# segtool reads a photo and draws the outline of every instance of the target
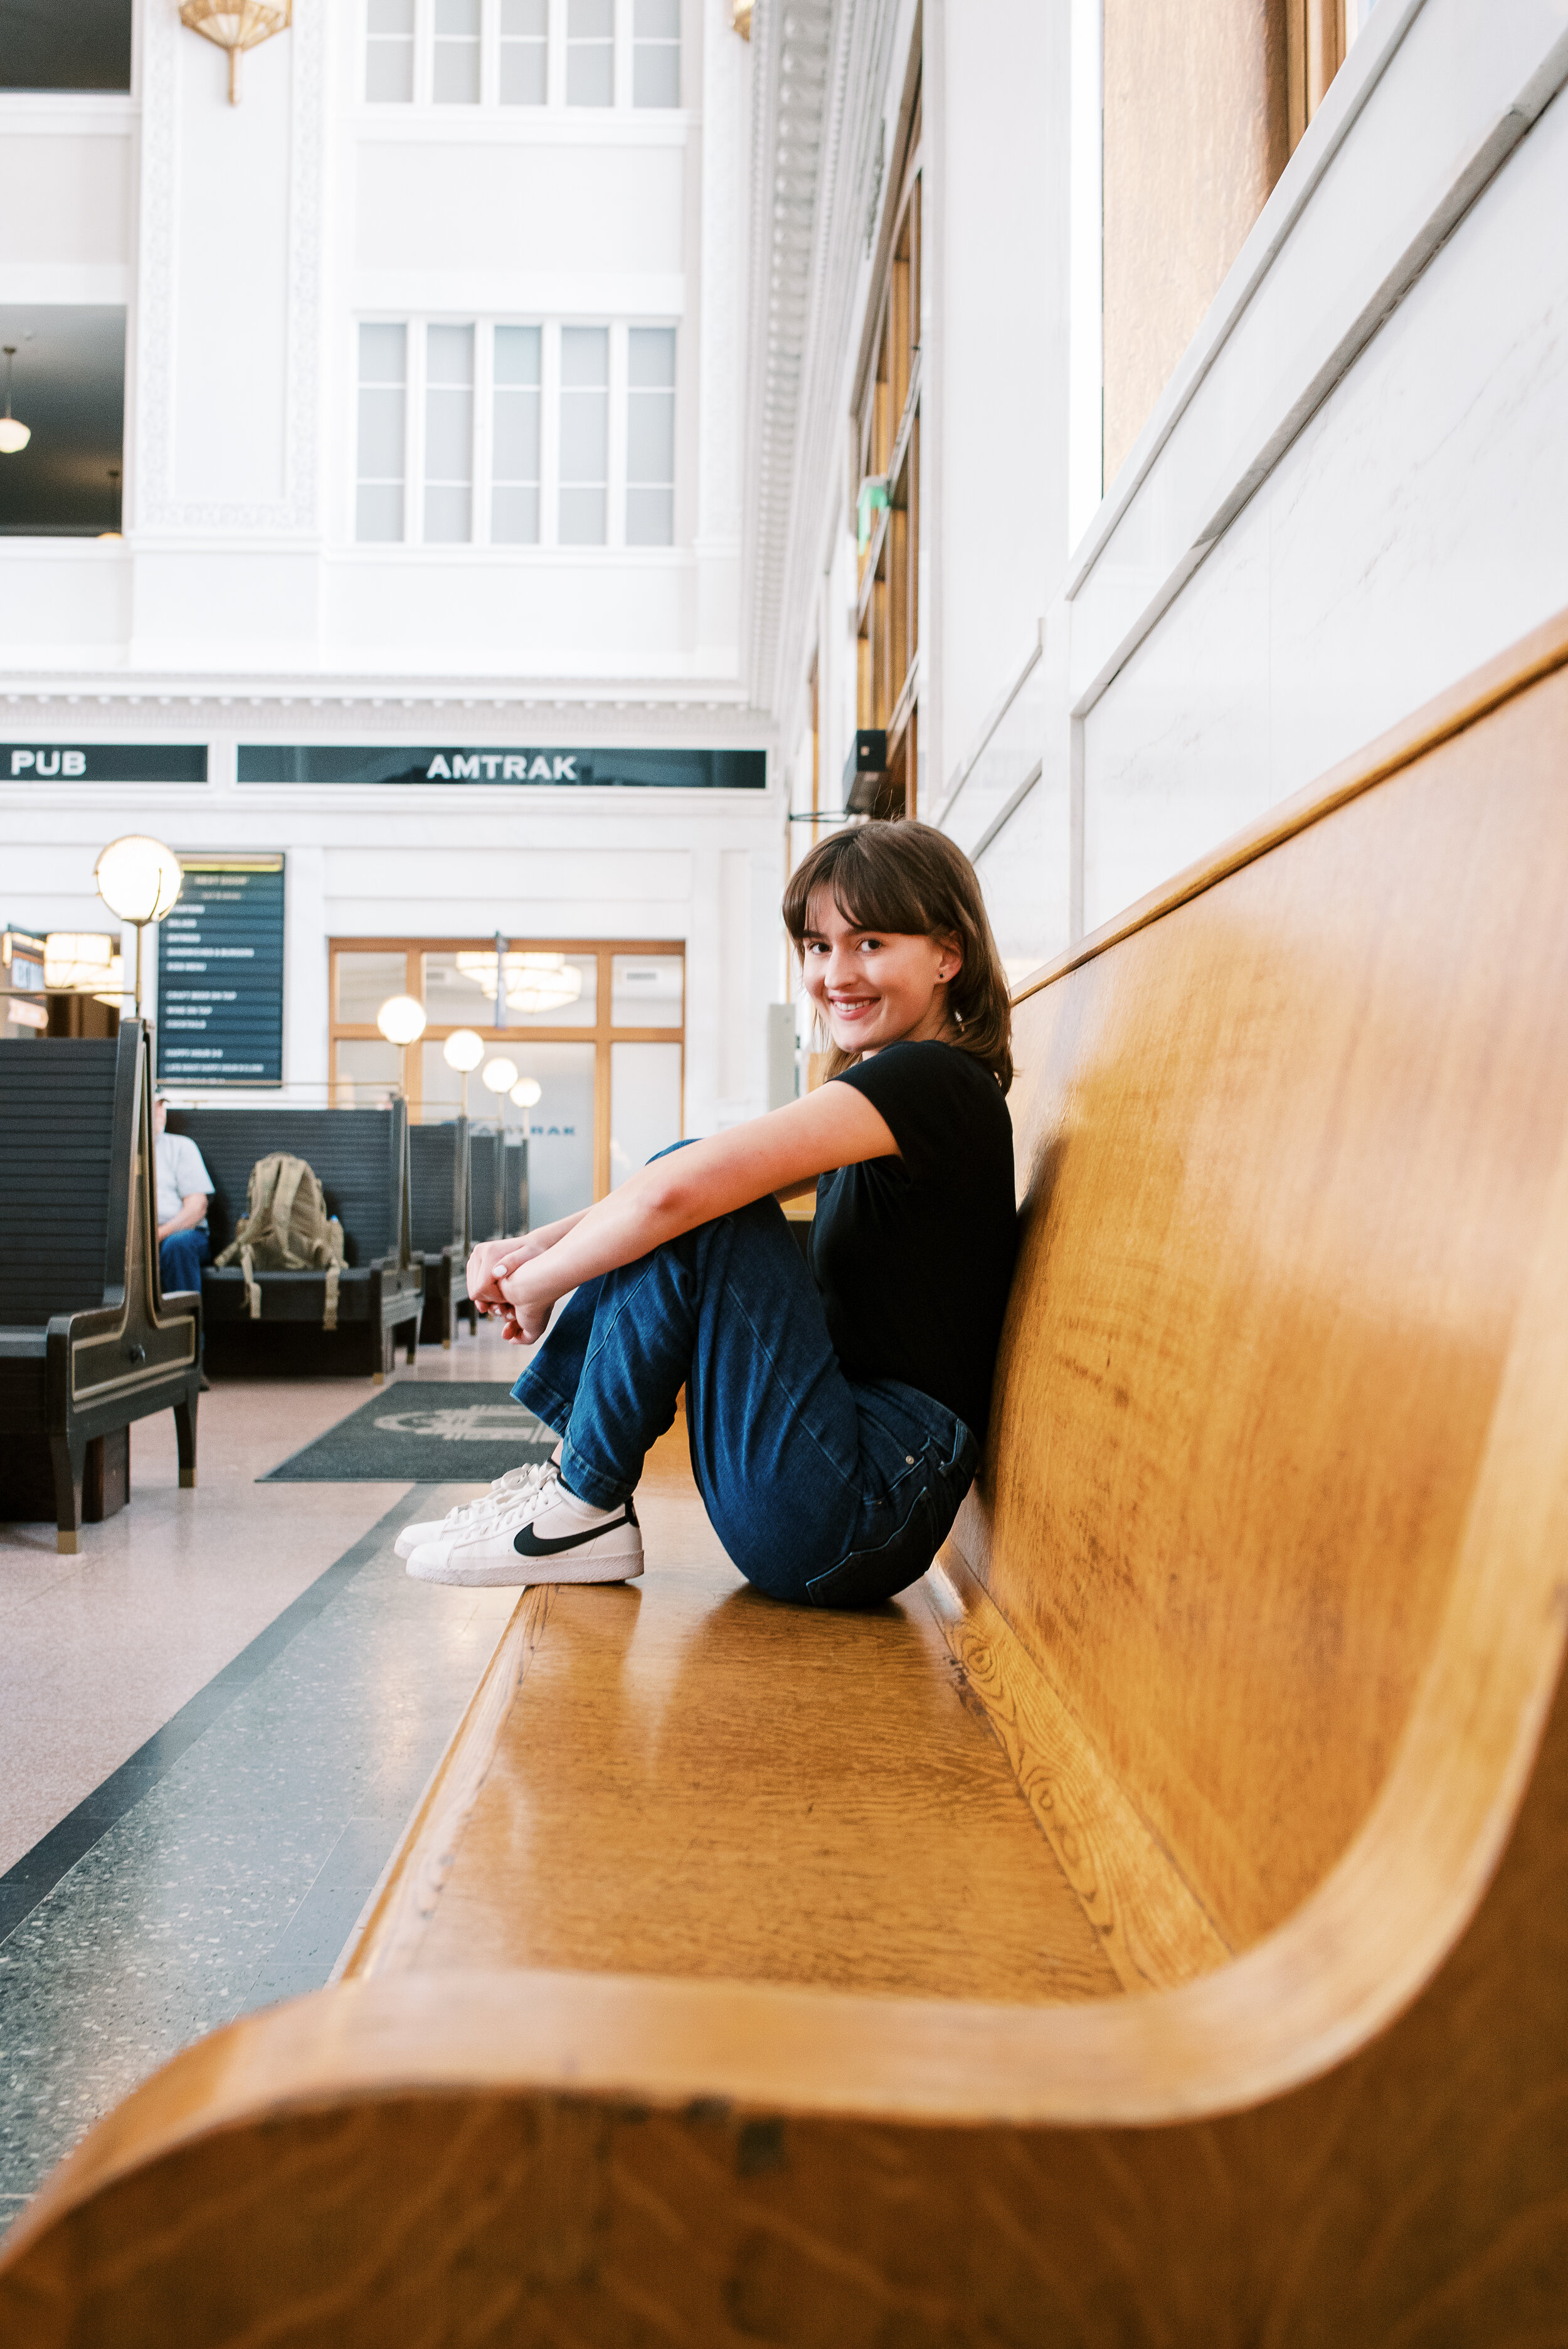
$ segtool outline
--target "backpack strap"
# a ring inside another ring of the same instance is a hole
[[[239,1244],[241,1264],[246,1288],[250,1317],[254,1321],[261,1318],[262,1299],[259,1284],[255,1281],[252,1249],[248,1240]]]
[[[304,1163],[296,1156],[284,1159],[273,1196],[273,1217],[274,1228],[288,1257],[294,1258],[296,1253],[292,1245],[292,1221],[295,1199],[305,1170]],[[290,1268],[302,1268],[304,1261],[300,1259],[299,1264]]]
[[[335,1330],[337,1325],[338,1297],[340,1276],[339,1266],[335,1260],[329,1260],[325,1274],[325,1302],[323,1325],[324,1330]]]

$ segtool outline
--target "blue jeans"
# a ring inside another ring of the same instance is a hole
[[[204,1221],[195,1226],[169,1236],[159,1244],[160,1283],[165,1295],[178,1291],[200,1291],[201,1267],[211,1260],[209,1225]]]
[[[778,1599],[840,1608],[873,1607],[919,1578],[946,1536],[974,1475],[978,1451],[966,1425],[940,1402],[897,1381],[853,1381],[844,1375],[830,1342],[821,1300],[777,1202],[768,1198],[707,1223],[575,1290],[512,1394],[563,1438],[562,1475],[571,1491],[597,1506],[614,1507],[633,1495],[648,1446],[671,1425],[685,1384],[692,1467],[711,1521],[734,1565],[759,1589]]]

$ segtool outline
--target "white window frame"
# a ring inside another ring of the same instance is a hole
[[[680,458],[681,374],[680,320],[664,315],[614,319],[599,315],[546,316],[443,310],[412,312],[377,308],[356,315],[350,323],[350,381],[353,387],[352,458],[347,471],[347,536],[350,545],[385,557],[409,547],[424,547],[457,558],[466,548],[491,546],[494,436],[494,332],[499,326],[537,326],[541,331],[540,534],[532,543],[505,543],[496,550],[506,556],[526,557],[559,548],[561,337],[562,325],[603,327],[608,338],[608,423],[605,539],[600,544],[572,547],[573,556],[632,553],[638,556],[667,556],[679,550],[682,473]],[[630,330],[634,326],[669,328],[676,334],[675,529],[669,546],[627,548],[626,529]],[[442,325],[470,326],[474,333],[471,535],[468,541],[427,542],[425,535],[425,478],[428,327]],[[406,334],[404,536],[399,540],[362,541],[357,538],[359,328],[380,324],[401,326]]]
[[[435,30],[433,0],[414,0],[412,98],[408,101],[370,99],[367,93],[368,53],[368,10],[363,4],[357,8],[356,87],[359,104],[374,108],[377,117],[405,109],[463,119],[482,111],[526,119],[531,115],[561,111],[590,115],[606,110],[566,107],[567,0],[547,0],[546,99],[542,107],[502,107],[500,95],[500,0],[480,0],[479,99],[474,107],[445,102],[438,108],[433,96]],[[682,109],[633,109],[634,0],[614,0],[613,98],[609,111],[671,116]],[[683,23],[681,77],[685,85],[685,26]]]

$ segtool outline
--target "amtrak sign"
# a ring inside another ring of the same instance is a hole
[[[578,753],[543,752],[453,752],[449,755],[437,751],[427,771],[427,781],[496,781],[578,783]]]
[[[763,790],[767,783],[767,757],[761,750],[511,746],[373,746],[242,744],[238,750],[237,778],[240,784],[293,784],[397,787],[482,787]]]

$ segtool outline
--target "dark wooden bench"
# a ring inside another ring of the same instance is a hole
[[[0,1042],[0,1517],[56,1517],[58,1551],[77,1551],[79,1526],[108,1516],[129,1497],[129,1427],[136,1420],[169,1408],[175,1413],[181,1486],[194,1487],[201,1320],[200,1297],[161,1291],[158,1270],[150,1083],[145,1027],[127,1020],[115,1040]]]
[[[222,1254],[244,1215],[253,1164],[271,1152],[284,1151],[308,1161],[322,1185],[327,1208],[342,1224],[347,1268],[339,1278],[337,1329],[349,1334],[363,1367],[381,1381],[400,1341],[413,1361],[422,1305],[423,1268],[413,1258],[410,1243],[408,1133],[404,1105],[397,1102],[387,1109],[217,1108],[170,1111],[167,1130],[191,1136],[215,1182],[209,1218],[213,1257]],[[236,1326],[292,1325],[297,1340],[312,1325],[321,1332],[325,1308],[325,1272],[257,1271],[262,1304],[261,1325],[252,1323],[242,1271],[239,1263],[203,1270],[202,1293],[209,1330],[233,1339]]]
[[[508,1137],[503,1141],[501,1155],[501,1232],[503,1236],[520,1235],[528,1231],[530,1214],[527,1139]]]
[[[18,2222],[0,2266],[0,2327],[38,2344],[448,2342],[1057,2349],[1487,2349],[1560,2341],[1568,2303],[1568,1704],[1558,1688],[1568,1610],[1568,632],[1565,619],[1066,957],[1022,990],[1014,1103],[1024,1236],[980,1481],[933,1573],[888,1608],[853,1617],[770,1606],[718,1556],[674,1436],[660,1444],[639,1496],[649,1561],[642,1584],[525,1593],[340,1982],[217,2033],[179,2057],[92,2134]]]
[[[455,1121],[412,1126],[409,1131],[411,1246],[424,1270],[424,1303],[419,1332],[421,1342],[450,1348],[458,1330],[459,1311],[468,1302],[466,1267],[470,1244],[468,1228],[469,1179],[468,1120],[460,1117]]]
[[[469,1160],[469,1241],[473,1244],[506,1236],[514,1228],[506,1223],[501,1137],[494,1128],[474,1128],[470,1130]],[[478,1310],[466,1295],[461,1309],[472,1330],[477,1331]]]

